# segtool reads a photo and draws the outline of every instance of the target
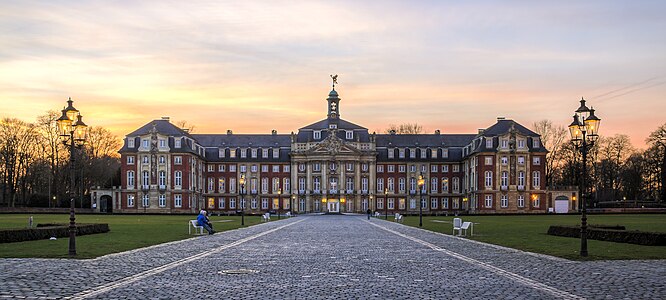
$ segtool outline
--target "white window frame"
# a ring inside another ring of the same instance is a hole
[[[178,208],[182,207],[182,195],[180,194],[175,194],[174,197],[174,207]]]
[[[484,204],[485,208],[492,208],[492,203],[493,199],[492,195],[485,195],[485,199]]]
[[[503,194],[502,196],[501,194],[501,203],[500,203],[502,208],[507,208],[508,206],[508,196]]]
[[[346,139],[351,140],[353,139],[353,131],[349,130],[347,131],[346,132]]]
[[[320,140],[321,138],[321,131],[317,130],[315,131],[313,131],[313,139],[316,140]]]

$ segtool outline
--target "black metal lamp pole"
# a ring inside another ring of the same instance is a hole
[[[422,192],[423,194],[423,189],[425,182],[425,180],[422,174],[420,174],[417,183],[419,190],[420,201],[419,206],[419,227],[422,227],[422,215],[423,201]]]
[[[241,174],[240,181],[239,179],[240,186],[241,204],[240,202],[241,208],[241,226],[244,226],[244,214],[245,204],[244,200],[245,192],[245,174]]]
[[[70,200],[70,214],[69,237],[69,245],[68,254],[73,257],[77,255],[76,248],[76,236],[75,207],[75,170],[74,166],[75,160],[75,148],[82,147],[85,143],[87,132],[87,125],[82,121],[82,117],[79,112],[72,105],[73,102],[70,97],[67,102],[68,106],[62,110],[62,115],[56,122],[60,136],[64,145],[69,147],[70,153],[70,188],[69,192]],[[76,122],[74,121],[76,117]]]
[[[277,192],[278,194],[278,220],[280,220],[280,208],[282,203],[281,202],[281,198],[282,190],[280,187]]]
[[[385,188],[384,194],[385,194],[384,200],[385,216],[385,220],[389,219],[388,218],[388,188]]]
[[[580,256],[584,257],[588,256],[587,237],[587,199],[588,199],[586,183],[587,165],[587,155],[590,147],[592,147],[598,138],[598,128],[600,123],[600,119],[594,115],[595,110],[586,108],[585,99],[580,99],[581,105],[576,111],[576,113],[573,117],[573,121],[569,126],[573,144],[582,152],[582,173],[580,179],[580,187],[581,195],[579,195],[581,203],[581,239]]]

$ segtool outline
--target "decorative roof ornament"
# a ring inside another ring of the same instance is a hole
[[[335,75],[330,75],[330,76],[332,80],[332,85],[334,91],[335,89],[335,85],[338,84],[337,80],[338,76],[337,74]]]

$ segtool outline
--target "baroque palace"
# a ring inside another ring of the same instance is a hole
[[[340,99],[334,86],[327,99],[327,117],[290,134],[235,134],[231,131],[219,134],[193,134],[172,124],[167,117],[150,122],[126,136],[124,146],[120,149],[122,186],[109,190],[93,189],[93,200],[98,211],[132,213],[197,213],[201,208],[216,213],[241,213],[257,214],[268,211],[285,213],[336,212],[364,213],[367,209],[390,214],[396,213],[409,214],[418,213],[420,208],[425,214],[483,213],[543,213],[556,208],[558,213],[576,210],[575,191],[547,191],[545,183],[545,158],[547,151],[542,144],[539,135],[514,121],[500,117],[495,124],[474,134],[443,134],[438,130],[431,134],[369,134],[368,129],[340,118]]]

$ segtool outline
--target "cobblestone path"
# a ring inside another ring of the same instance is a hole
[[[267,223],[247,228],[160,245],[88,260],[44,259],[0,259],[0,298],[28,298],[115,299],[122,298],[167,299],[215,298],[226,299],[314,299],[318,298],[345,299],[349,298],[396,299],[666,299],[666,261],[626,261],[574,262],[475,242],[409,227],[378,219],[366,220],[364,216],[301,216],[290,219]]]

